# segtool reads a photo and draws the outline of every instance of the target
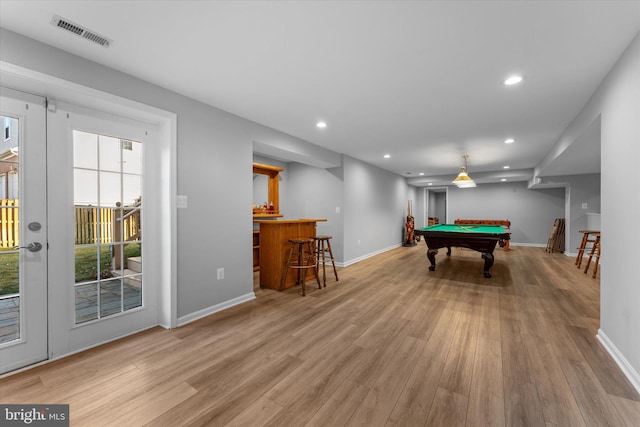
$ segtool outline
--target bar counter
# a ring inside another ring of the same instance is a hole
[[[327,218],[300,218],[302,219],[284,220],[258,220],[254,222],[259,224],[260,228],[259,247],[260,245],[260,257],[259,261],[260,269],[260,287],[279,290],[281,281],[289,254],[290,248],[289,239],[304,237],[312,238],[316,236],[316,228],[317,222],[324,222]],[[284,289],[292,287],[296,284],[296,276],[295,271],[290,270],[284,285]],[[312,276],[312,271],[309,271],[307,278]]]

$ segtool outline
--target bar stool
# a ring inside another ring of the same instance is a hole
[[[589,243],[595,243],[597,238],[599,238],[600,232],[595,230],[580,230],[579,232],[583,234],[581,245],[578,249],[579,251],[575,263],[578,269],[581,267],[582,259]]]
[[[310,238],[298,238],[289,240],[291,246],[288,259],[279,289],[284,289],[285,282],[290,268],[297,271],[297,280],[296,284],[301,284],[302,297],[306,295],[305,288],[305,280],[308,269],[312,269],[316,280],[318,284],[318,289],[321,289],[321,286],[318,275],[316,254],[313,247],[314,239]]]
[[[330,240],[333,236],[325,235],[319,235],[314,237],[316,243],[317,259],[318,264],[322,263],[323,271],[323,283],[326,288],[326,260],[325,256],[328,251],[332,265],[336,281],[339,281],[338,277],[334,258],[331,247]]]
[[[595,278],[597,273],[600,255],[600,234],[599,232],[595,235],[595,239],[588,258],[586,264],[584,271],[585,275],[587,273],[593,256],[595,255],[595,262],[594,271],[592,277]]]

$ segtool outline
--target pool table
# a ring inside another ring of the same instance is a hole
[[[493,251],[498,243],[502,248],[506,241],[510,239],[510,232],[508,227],[500,225],[460,224],[437,224],[432,226],[416,229],[415,234],[423,237],[428,248],[427,256],[431,264],[429,268],[430,272],[435,270],[435,256],[440,248],[447,247],[447,256],[451,256],[451,247],[461,247],[470,249],[481,252],[484,263],[484,277],[488,278],[492,277],[489,271],[494,262]]]

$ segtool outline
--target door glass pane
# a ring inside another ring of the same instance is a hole
[[[125,310],[142,306],[142,256],[140,243],[130,243],[125,246],[123,250],[124,259],[123,280]]]
[[[96,282],[75,286],[76,312],[76,323],[81,323],[93,320],[98,319],[98,296],[97,289],[98,283]]]
[[[122,312],[122,278],[116,278],[107,280],[101,281],[100,290],[100,316],[104,317]]]
[[[125,174],[127,175],[123,175],[123,206],[133,206],[140,201],[140,197],[142,190],[141,176],[139,175]]]
[[[99,183],[100,191],[99,195],[100,201],[100,205],[106,207],[115,207],[117,203],[120,203],[121,199],[121,189],[122,175],[121,173],[105,172],[100,172],[99,176],[100,184]]]
[[[126,141],[122,140],[123,148],[122,152],[123,166],[123,172],[126,173],[142,175],[142,145],[140,142],[132,141]]]
[[[15,251],[10,251],[0,247],[0,343],[16,340],[20,338],[20,303],[19,280],[19,272],[18,253]]]
[[[16,248],[19,244],[19,168],[19,122],[16,118],[0,116],[0,123],[2,127],[2,134],[0,138],[0,343],[16,340],[21,337],[20,319],[20,256]]]
[[[76,168],[74,171],[74,200],[76,205],[93,206],[97,206],[98,202],[98,175],[96,171]]]
[[[98,155],[98,139],[96,134],[79,131],[74,131],[73,133],[74,145],[74,166],[77,168],[85,168],[94,170],[97,169]]]
[[[95,245],[76,245],[75,250],[75,283],[81,283],[97,281],[98,280],[100,264],[99,251],[99,246]]]
[[[74,132],[74,173],[75,177],[74,200],[75,215],[76,305],[76,323],[100,319],[142,306],[141,215],[142,185],[142,143],[113,137],[83,132]],[[94,156],[97,149],[97,163],[82,157]],[[83,147],[85,143],[91,147]]]
[[[110,246],[111,265],[109,266],[111,270],[111,277],[116,276],[121,276],[123,268],[123,252],[124,244],[115,244],[115,243]]]
[[[121,172],[121,160],[120,139],[100,135],[99,138],[99,169],[102,171],[106,171]]]

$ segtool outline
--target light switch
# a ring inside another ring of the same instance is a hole
[[[176,207],[179,208],[187,208],[187,196],[185,195],[177,195],[176,202]]]

